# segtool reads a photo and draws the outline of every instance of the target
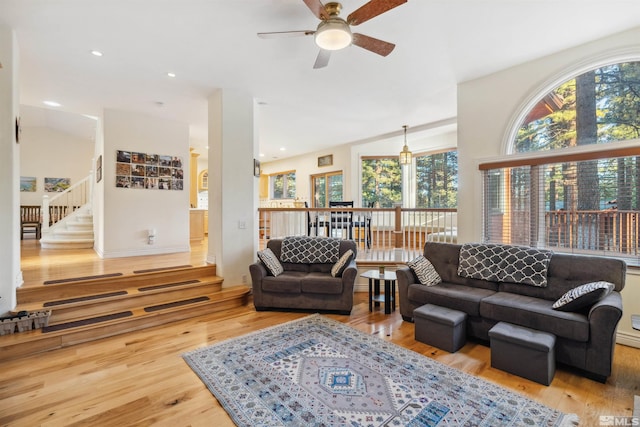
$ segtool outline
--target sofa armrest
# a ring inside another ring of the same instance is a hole
[[[355,287],[355,282],[357,277],[358,271],[357,266],[355,260],[352,260],[342,273],[342,282],[345,294],[349,294],[353,295]]]
[[[410,268],[406,266],[402,266],[396,270],[396,274],[399,300],[399,308],[403,319],[413,319],[413,309],[408,299],[408,290],[410,285],[419,282]]]
[[[615,291],[593,305],[588,314],[588,318],[590,325],[590,339],[587,351],[586,366],[587,371],[595,373],[604,377],[608,377],[611,373],[611,369],[613,358],[613,354],[615,346],[617,325],[622,316],[622,299],[619,292]]]

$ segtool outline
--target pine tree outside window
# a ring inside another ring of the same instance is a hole
[[[640,99],[640,62],[628,62],[600,67],[568,80],[547,94],[528,112],[513,142],[513,152],[529,154],[516,159],[481,165],[484,176],[484,239],[488,241],[546,247],[556,251],[603,255],[623,258],[632,264],[640,265]],[[602,145],[602,150],[584,148]]]

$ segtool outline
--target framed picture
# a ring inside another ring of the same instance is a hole
[[[98,158],[96,165],[96,182],[99,183],[102,179],[102,156],[101,154]]]
[[[20,191],[23,192],[35,192],[37,189],[36,181],[36,177],[29,177],[21,176],[20,179]]]
[[[331,153],[330,155],[326,155],[324,156],[318,157],[318,167],[330,166],[333,165],[333,156]]]
[[[261,172],[260,163],[258,160],[254,159],[254,176],[256,177],[260,177]]]
[[[70,187],[70,178],[56,178],[44,177],[44,186],[45,192],[62,192]]]

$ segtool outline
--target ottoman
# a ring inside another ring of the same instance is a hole
[[[552,334],[523,327],[499,321],[489,332],[491,352],[491,366],[504,371],[526,378],[544,385],[549,385],[555,373],[555,355],[554,348],[556,337]]]
[[[434,346],[452,353],[460,349],[466,343],[466,313],[448,308],[430,304],[426,304],[415,309],[413,314],[415,325],[415,340]]]

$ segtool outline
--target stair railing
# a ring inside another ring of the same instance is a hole
[[[42,233],[48,232],[50,227],[59,222],[76,210],[85,207],[91,208],[93,189],[93,171],[90,171],[88,176],[54,196],[50,197],[46,194],[43,196],[42,209]]]

